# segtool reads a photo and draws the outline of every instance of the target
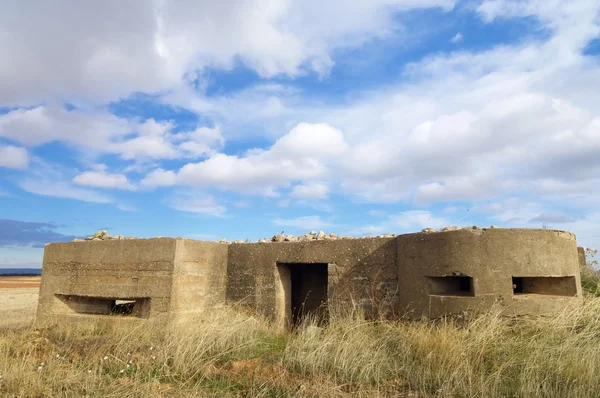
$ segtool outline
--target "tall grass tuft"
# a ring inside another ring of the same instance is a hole
[[[600,299],[589,294],[580,308],[548,317],[502,318],[496,309],[466,320],[446,319],[435,321],[365,321],[362,313],[347,308],[331,306],[328,327],[320,327],[315,319],[306,319],[295,331],[283,332],[262,317],[234,308],[225,308],[197,315],[172,326],[168,333],[158,333],[147,323],[105,322],[93,325],[66,324],[38,331],[28,328],[0,331],[0,397],[74,397],[85,396],[130,397],[257,396],[269,397],[294,396],[398,396],[433,397],[597,397],[600,391]]]

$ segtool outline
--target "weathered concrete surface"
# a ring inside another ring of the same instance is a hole
[[[328,306],[364,310],[367,316],[401,317],[435,317],[472,310],[483,311],[498,303],[506,314],[546,314],[581,304],[582,297],[579,267],[581,256],[573,234],[554,230],[494,229],[450,229],[444,232],[417,233],[383,238],[321,240],[292,242],[224,244],[191,240],[167,238],[72,242],[48,244],[45,250],[37,320],[39,326],[69,319],[97,322],[114,313],[116,308],[132,308],[130,316],[120,318],[132,323],[146,320],[171,321],[184,319],[191,314],[227,304],[241,304],[251,307],[283,326],[288,326],[299,313],[292,309],[300,303],[312,312],[326,300]],[[122,303],[116,300],[135,300],[135,303]]]
[[[426,316],[435,317],[447,314],[455,314],[470,310],[485,310],[495,303],[501,304],[507,314],[541,314],[559,311],[566,306],[581,304],[582,297],[576,241],[573,234],[562,231],[522,229],[469,229],[431,234],[411,234],[398,236],[399,301],[409,316],[415,317]],[[513,290],[513,277],[572,277],[572,286],[559,295],[535,294],[516,294]],[[472,295],[440,294],[431,294],[427,290],[426,277],[438,277],[460,275],[472,277]]]
[[[388,311],[397,304],[397,287],[396,244],[394,238],[373,238],[367,239],[301,242],[245,244],[229,244],[227,300],[231,303],[241,302],[282,324],[286,323],[286,309],[289,305],[286,301],[284,284],[287,283],[278,270],[277,264],[324,263],[328,264],[328,297],[336,299],[336,305],[359,305],[368,311]]]
[[[226,300],[227,276],[227,259],[228,249],[227,245],[212,242],[178,239],[175,253],[172,282],[170,309],[172,319],[182,319],[189,314],[224,305]]]
[[[578,258],[580,267],[581,268],[579,269],[584,268],[588,265],[587,264],[585,249],[583,247],[577,247]]]
[[[67,243],[54,243],[46,246],[44,254],[38,311],[36,322],[38,326],[55,323],[62,319],[90,319],[106,313],[111,300],[147,299],[144,303],[150,307],[139,314],[144,318],[167,317],[169,313],[173,281],[173,272],[178,240],[170,238],[152,239],[101,241],[87,241]]]

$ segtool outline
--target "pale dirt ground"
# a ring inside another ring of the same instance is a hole
[[[0,328],[27,326],[32,324],[35,316],[38,301],[39,285],[40,277],[1,277],[0,281],[0,318]]]

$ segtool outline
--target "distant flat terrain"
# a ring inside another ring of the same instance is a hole
[[[30,325],[33,322],[37,306],[40,280],[40,276],[34,277],[3,277],[0,277],[0,301],[2,304],[0,307],[0,328],[24,326]]]
[[[0,289],[7,288],[39,288],[40,284],[41,278],[40,276],[0,276]]]

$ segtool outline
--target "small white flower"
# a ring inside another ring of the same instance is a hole
[[[104,356],[103,359],[104,360],[108,360],[108,356]]]
[[[88,373],[92,373],[92,372],[91,368],[89,371],[88,369]]]
[[[154,348],[152,345],[150,348],[151,351],[155,349]]]
[[[131,353],[127,353],[127,356],[131,356]]]
[[[38,370],[37,368],[38,372],[39,372],[43,370],[43,366],[38,366]]]
[[[128,363],[128,364],[132,364],[133,362],[133,360],[129,360]]]
[[[56,354],[56,358],[60,358],[60,354]]]
[[[155,357],[157,356],[153,355],[150,357],[154,360],[157,358]]]
[[[120,374],[122,374],[126,371],[123,369],[121,371],[120,369]]]

